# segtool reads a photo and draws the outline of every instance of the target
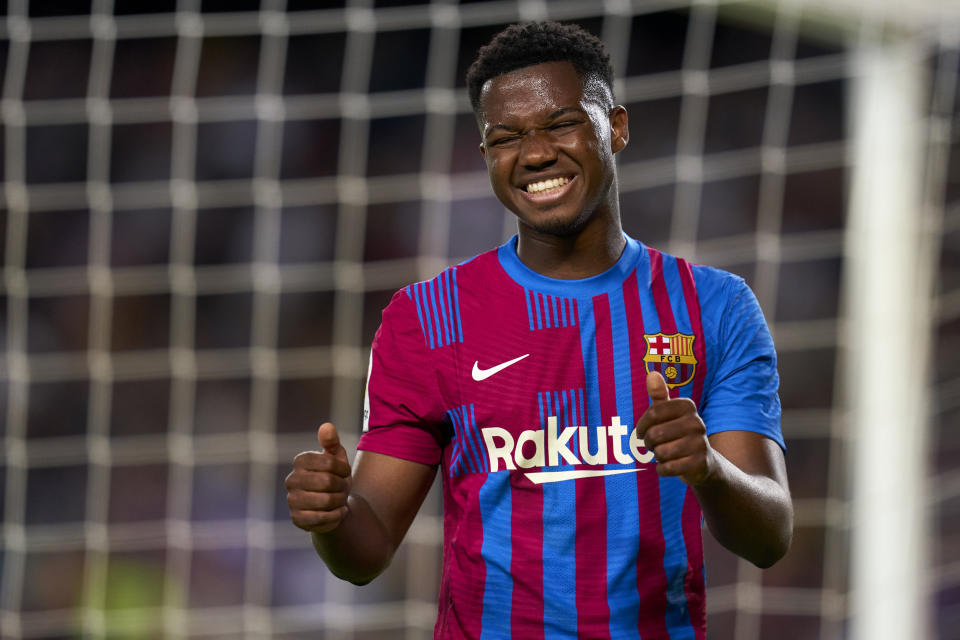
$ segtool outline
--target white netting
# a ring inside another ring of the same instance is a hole
[[[496,244],[512,232],[512,221],[491,195],[462,78],[478,46],[511,21],[546,18],[578,22],[606,40],[615,61],[617,99],[629,108],[632,137],[619,162],[625,228],[646,243],[742,274],[756,290],[780,352],[785,433],[797,519],[793,550],[777,567],[763,573],[707,540],[710,638],[844,638],[848,609],[848,502],[842,467],[846,425],[834,397],[848,156],[845,94],[851,72],[844,28],[793,3],[538,0],[423,3],[351,1],[314,3],[291,0],[130,2],[95,0],[77,12],[51,3],[11,1],[2,25],[3,310],[2,413],[0,637],[7,638],[426,638],[432,633],[440,558],[439,499],[433,492],[391,568],[373,584],[358,589],[331,577],[287,516],[283,480],[297,451],[314,447],[315,427],[328,417],[338,424],[349,447],[356,443],[368,347],[391,292]],[[928,47],[931,76],[928,200],[941,228],[935,447],[931,455],[936,565],[931,578],[941,638],[950,638],[960,618],[960,443],[953,428],[960,411],[960,127],[955,127],[959,22],[944,20],[942,27],[911,32]]]

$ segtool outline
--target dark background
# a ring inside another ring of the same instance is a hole
[[[332,579],[287,515],[283,479],[296,452],[314,447],[316,426],[332,418],[350,443],[357,439],[367,352],[382,309],[395,289],[499,244],[513,232],[511,219],[490,193],[462,77],[477,48],[508,23],[535,16],[575,21],[608,41],[615,61],[617,99],[630,113],[631,143],[619,156],[623,227],[644,243],[741,274],[756,291],[778,345],[788,467],[798,517],[792,550],[776,567],[763,573],[707,541],[710,638],[842,638],[845,634],[848,551],[845,425],[836,376],[842,315],[843,238],[850,164],[846,129],[849,53],[844,29],[810,17],[734,2],[688,8],[685,3],[341,2],[269,1],[4,3],[0,69],[4,69],[0,231],[3,270],[0,324],[6,342],[0,372],[0,506],[5,524],[0,560],[0,636],[12,638],[427,638],[432,631],[439,566],[439,499],[432,495],[389,572],[362,590]],[[932,198],[944,213],[937,290],[945,303],[937,321],[931,478],[933,584],[939,637],[949,638],[960,617],[960,500],[956,492],[960,358],[960,285],[960,173],[955,132],[947,141],[946,185]],[[927,60],[932,75],[955,59],[957,50],[932,43]]]

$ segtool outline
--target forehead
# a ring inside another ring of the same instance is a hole
[[[582,81],[571,63],[563,61],[543,63],[518,69],[492,78],[483,85],[480,96],[482,112],[486,121],[491,123],[506,119],[552,112],[559,108],[579,105],[584,97],[584,89]]]

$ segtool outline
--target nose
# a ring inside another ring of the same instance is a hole
[[[549,136],[545,133],[533,130],[522,136],[520,143],[520,155],[519,160],[522,165],[531,169],[540,169],[549,166],[555,162],[557,158],[556,150],[549,140]]]

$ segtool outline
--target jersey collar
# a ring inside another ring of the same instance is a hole
[[[637,267],[646,252],[642,251],[643,245],[638,241],[624,234],[626,242],[625,248],[616,263],[604,272],[587,278],[570,280],[550,278],[534,271],[522,263],[517,254],[518,235],[515,235],[497,249],[499,263],[510,278],[523,287],[556,296],[583,298],[601,294],[620,287],[625,278]]]

